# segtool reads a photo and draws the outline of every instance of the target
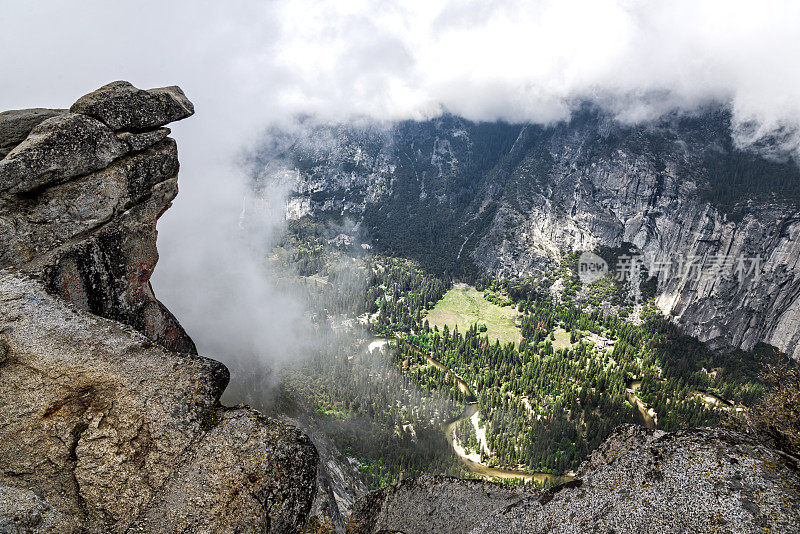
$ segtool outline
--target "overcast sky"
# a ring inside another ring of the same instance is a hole
[[[157,292],[178,315],[205,351],[223,351],[214,341],[244,338],[245,347],[281,351],[280,344],[268,344],[297,317],[290,304],[254,282],[263,235],[236,238],[246,178],[230,161],[268,124],[302,112],[342,121],[353,114],[384,119],[429,117],[445,109],[472,119],[547,122],[567,118],[575,99],[594,99],[626,121],[645,120],[671,109],[690,111],[711,100],[730,103],[737,124],[748,124],[746,144],[780,127],[793,132],[800,122],[800,1],[677,0],[441,1],[400,2],[335,0],[330,2],[152,1],[1,1],[0,44],[3,65],[0,80],[0,109],[32,107],[67,107],[81,95],[111,80],[125,79],[142,88],[179,84],[195,104],[197,115],[173,126],[181,157],[180,197],[159,223],[161,260],[154,281]],[[210,290],[212,278],[229,280]],[[796,149],[798,136],[789,136],[790,149]],[[205,320],[213,314],[213,337]],[[278,312],[263,301],[281,302]]]
[[[223,2],[172,1],[168,2],[16,2],[4,0],[0,28],[4,67],[0,93],[5,108],[58,103],[64,107],[87,90],[112,79],[123,78],[143,87],[179,82],[204,114],[222,122],[256,124],[290,113],[309,112],[340,117],[358,113],[382,118],[420,117],[436,113],[443,107],[469,118],[546,121],[565,118],[573,98],[598,98],[630,120],[645,118],[672,105],[689,109],[710,98],[730,102],[740,118],[760,120],[768,126],[800,117],[800,1],[609,0],[412,2],[361,1]]]

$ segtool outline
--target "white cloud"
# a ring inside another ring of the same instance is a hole
[[[712,99],[730,102],[739,117],[771,124],[800,119],[800,4],[794,1],[674,0],[443,1],[431,0],[412,2],[295,0],[272,2],[141,2],[134,4],[83,2],[80,8],[60,2],[6,5],[0,23],[6,75],[0,82],[0,96],[11,105],[31,105],[54,100],[65,104],[88,88],[112,78],[126,77],[145,86],[177,80],[195,97],[204,116],[213,116],[219,127],[240,131],[302,111],[337,119],[359,114],[383,119],[427,116],[444,108],[470,118],[545,121],[567,117],[571,103],[578,98],[599,98],[633,121],[671,107],[690,108]]]
[[[126,79],[142,88],[179,83],[196,105],[197,115],[172,127],[181,152],[181,195],[159,224],[161,260],[154,279],[156,289],[206,351],[236,353],[265,349],[273,358],[300,335],[291,326],[301,315],[261,280],[261,261],[268,239],[265,234],[240,233],[237,220],[248,185],[245,172],[232,163],[266,125],[303,112],[330,119],[345,119],[354,115],[383,119],[422,118],[447,110],[473,119],[547,122],[567,118],[576,99],[594,98],[628,122],[646,119],[672,108],[690,110],[713,99],[732,105],[739,141],[753,143],[780,132],[782,142],[796,148],[800,107],[800,1],[674,0],[444,1],[393,2],[362,0],[246,2],[242,1],[34,2],[5,0],[0,19],[0,48],[3,52],[3,75],[0,79],[0,109],[40,106],[67,107],[79,96],[111,80]]]
[[[742,2],[563,0],[556,2],[420,2],[405,4],[405,8],[363,1],[341,10],[339,2],[293,2],[281,5],[277,12],[281,23],[280,54],[272,61],[292,72],[277,94],[279,103],[294,111],[312,111],[322,114],[365,114],[385,119],[423,116],[441,106],[470,118],[545,121],[567,118],[571,103],[578,98],[600,97],[627,119],[635,120],[655,115],[670,107],[691,108],[713,99],[731,103],[739,116],[774,122],[780,117],[798,121],[800,108],[800,5],[796,2]]]

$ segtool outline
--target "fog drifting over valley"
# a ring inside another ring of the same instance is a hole
[[[591,99],[626,122],[644,121],[674,110],[689,113],[712,101],[731,105],[738,143],[746,146],[778,133],[787,153],[800,147],[800,3],[789,1],[519,1],[405,2],[315,2],[302,0],[290,2],[47,2],[4,1],[0,29],[5,74],[0,81],[0,108],[67,107],[80,96],[112,80],[125,79],[142,88],[179,84],[196,106],[197,115],[171,126],[181,154],[180,195],[159,222],[159,263],[152,281],[156,293],[193,336],[201,353],[233,364],[256,361],[273,362],[297,357],[307,349],[310,332],[300,301],[274,288],[264,259],[283,223],[283,187],[274,187],[258,194],[264,202],[254,202],[250,185],[253,171],[240,163],[270,125],[289,123],[298,113],[329,121],[344,121],[357,117],[382,121],[435,116],[446,111],[475,120],[551,122],[567,119],[578,102]]]

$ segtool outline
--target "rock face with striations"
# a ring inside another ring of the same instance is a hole
[[[177,193],[177,154],[164,123],[192,114],[191,105],[178,88],[140,92],[125,82],[117,82],[81,99],[87,107],[73,106],[73,112],[32,110],[0,114],[0,132],[15,132],[1,141],[0,145],[14,145],[0,164],[0,417],[0,532],[302,532],[314,498],[318,456],[307,435],[244,406],[224,407],[218,401],[228,382],[229,372],[221,363],[195,355],[194,345],[171,314],[154,298],[148,280],[156,261],[155,222]]]
[[[135,106],[151,92],[138,90],[126,82],[116,82],[80,99],[72,110],[89,109],[97,118],[79,113],[42,110],[6,112],[0,116],[0,132],[11,132],[0,143],[17,143],[0,162],[0,267],[13,267],[40,277],[50,289],[84,310],[131,325],[146,336],[172,350],[196,353],[195,345],[171,313],[154,296],[148,281],[158,258],[155,223],[177,194],[178,157],[176,145],[162,126],[172,120],[188,116],[194,110],[179,88],[157,89],[143,115]],[[134,95],[126,104],[124,96],[107,88],[127,87]],[[116,128],[130,128],[117,132],[99,119],[106,120]],[[144,125],[152,126],[152,130],[140,131]]]
[[[356,223],[354,237],[367,240],[375,249],[421,259],[424,264],[449,272],[457,265],[506,277],[535,274],[560,261],[562,252],[635,244],[647,263],[663,262],[657,276],[656,305],[681,326],[681,331],[719,348],[739,347],[749,350],[762,341],[800,359],[800,172],[795,161],[780,162],[733,146],[730,115],[725,109],[711,108],[694,117],[667,116],[659,120],[634,126],[622,124],[593,109],[577,112],[571,121],[545,127],[532,124],[475,123],[449,115],[422,122],[406,121],[390,125],[314,126],[300,136],[289,134],[263,149],[265,163],[277,157],[292,161],[294,182],[286,217],[347,218]],[[710,267],[703,273],[685,266],[691,261]],[[733,271],[744,258],[742,281]],[[713,277],[715,264],[725,276]],[[684,274],[675,275],[682,261]]]

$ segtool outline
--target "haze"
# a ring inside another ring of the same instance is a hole
[[[268,194],[270,203],[243,227],[240,223],[242,210],[252,196],[249,171],[237,163],[271,124],[286,122],[301,112],[323,120],[428,118],[447,111],[476,120],[552,122],[567,119],[577,102],[590,98],[627,122],[645,121],[667,111],[691,112],[712,101],[731,105],[737,143],[746,146],[779,132],[785,154],[798,151],[800,112],[800,3],[787,1],[585,1],[543,2],[383,2],[135,2],[4,2],[0,33],[6,75],[0,79],[1,108],[67,107],[79,96],[113,80],[125,79],[142,88],[179,84],[196,105],[196,116],[173,126],[181,154],[180,197],[159,223],[160,262],[153,280],[157,294],[186,326],[202,352],[229,362],[254,357],[272,361],[296,356],[287,348],[306,336],[302,307],[290,296],[275,291],[262,262],[282,219],[281,190]]]

